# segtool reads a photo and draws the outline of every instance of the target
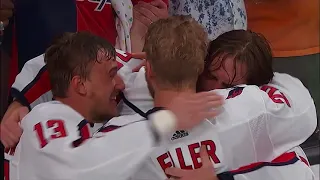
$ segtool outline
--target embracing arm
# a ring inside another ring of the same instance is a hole
[[[36,160],[29,160],[40,167],[36,167],[37,171],[42,172],[46,175],[38,178],[43,179],[47,177],[65,178],[59,176],[56,172],[63,171],[69,172],[71,177],[78,179],[88,179],[97,176],[109,179],[125,179],[131,175],[145,159],[154,146],[158,144],[164,138],[177,129],[191,128],[203,121],[207,117],[211,117],[215,115],[207,111],[208,107],[214,107],[211,102],[217,98],[215,94],[209,93],[203,93],[195,95],[175,98],[167,108],[171,110],[162,110],[154,112],[148,115],[148,121],[138,115],[142,119],[118,128],[112,131],[106,130],[102,130],[93,137],[90,138],[88,130],[82,130],[78,121],[83,118],[75,113],[70,114],[71,109],[56,102],[49,104],[44,104],[36,107],[22,122],[24,133],[21,139],[22,149],[23,145],[27,146],[32,146],[29,150],[19,151],[22,152],[34,152],[25,156],[31,157],[37,156]],[[46,166],[40,164],[50,164],[53,168]],[[131,116],[123,117],[119,116],[116,121],[120,118],[127,118]],[[38,133],[38,138],[35,138],[34,133]],[[186,112],[193,113],[190,117]],[[34,142],[26,143],[22,141],[32,141]],[[85,124],[84,128],[88,128],[88,124]],[[199,97],[204,100],[198,101]],[[70,168],[71,163],[73,165],[71,170]]]

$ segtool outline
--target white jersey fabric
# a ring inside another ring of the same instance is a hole
[[[152,149],[155,141],[147,121],[141,121],[121,128],[114,131],[109,127],[100,129],[97,133],[90,131],[90,126],[81,115],[68,106],[56,101],[51,101],[37,106],[22,120],[21,125],[23,129],[23,133],[19,143],[16,148],[13,156],[10,161],[10,180],[24,179],[29,180],[46,180],[59,179],[72,180],[105,179],[112,179],[123,180],[127,179],[138,169],[140,164],[148,155]],[[121,116],[117,118],[121,121],[126,116]],[[145,119],[139,117],[139,121]]]
[[[298,146],[310,136],[316,127],[316,118],[314,104],[312,99],[308,91],[299,80],[288,75],[284,74],[275,73],[274,80],[267,85],[262,87],[242,85],[231,89],[215,90],[226,98],[226,102],[222,109],[222,113],[214,119],[208,120],[198,127],[192,130],[177,132],[167,139],[167,143],[161,147],[154,150],[141,168],[132,179],[163,179],[166,177],[163,171],[163,167],[174,166],[184,168],[197,168],[199,164],[197,156],[198,152],[198,146],[205,143],[208,147],[211,158],[215,158],[213,161],[215,168],[218,173],[228,170],[233,170],[252,163],[261,162],[270,162],[282,154],[293,151],[305,158],[303,153],[299,154],[300,149]],[[148,91],[145,79],[145,75],[143,67],[139,72],[132,73],[131,69],[135,67],[121,64],[119,74],[124,80],[126,87],[124,94],[125,98],[119,106],[122,114],[130,116],[121,120],[112,120],[107,123],[108,126],[121,126],[141,119],[149,109],[153,107],[152,99]],[[30,99],[32,88],[27,88],[32,83],[26,84],[22,77],[30,77],[31,73],[34,77],[41,72],[31,68],[30,72],[22,70],[13,86],[13,95],[17,100]],[[28,101],[31,107],[38,103],[37,100],[46,101],[52,99],[52,94],[49,98],[50,88],[46,92],[39,95],[36,101]],[[278,171],[275,166],[271,166],[267,169]],[[268,168],[260,168],[259,171],[264,171]],[[32,64],[25,64],[24,69]],[[23,72],[28,72],[29,75],[23,75]],[[47,97],[42,99],[41,95]],[[38,82],[45,82],[38,79]],[[136,64],[141,61],[136,60]],[[36,80],[32,80],[28,82],[33,82]]]
[[[121,98],[123,98],[118,105],[118,109],[119,109],[121,115],[129,115],[133,114],[138,113],[141,115],[149,110],[154,107],[153,100],[147,87],[147,84],[145,74],[145,68],[143,67],[137,72],[132,73],[128,68],[119,71],[119,75],[121,76],[124,81],[126,87],[123,91],[124,96]]]
[[[205,144],[208,146],[209,154],[212,159],[217,173],[240,168],[245,165],[260,162],[270,162],[285,153],[294,151],[301,158],[308,164],[306,157],[303,152],[298,146],[306,140],[314,131],[317,123],[314,103],[308,91],[299,80],[286,74],[275,73],[273,80],[268,84],[261,87],[242,85],[234,88],[215,90],[218,93],[225,97],[225,104],[221,110],[221,114],[215,118],[205,122],[198,127],[190,131],[179,131],[169,137],[167,144],[154,150],[139,172],[132,179],[165,179],[164,169],[170,167],[178,167],[184,169],[193,169],[199,167],[198,156],[200,145]],[[289,162],[276,162],[279,164],[273,166],[285,165]],[[112,120],[110,123],[117,124],[121,122]],[[312,177],[312,170],[305,173]],[[134,90],[129,90],[124,91],[128,94]],[[292,179],[292,176],[286,176],[285,179]],[[138,72],[136,78],[141,77]],[[255,169],[258,167],[254,166],[250,169]],[[150,99],[147,94],[146,99]],[[298,167],[294,165],[292,167]]]

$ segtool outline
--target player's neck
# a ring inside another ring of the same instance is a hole
[[[80,102],[79,102],[76,100],[72,98],[57,98],[55,99],[63,103],[64,104],[69,106],[76,111],[81,115],[85,118],[83,119],[85,119],[90,122],[92,121],[92,116],[91,118],[90,113],[87,107],[83,105],[85,104]]]
[[[185,95],[192,94],[196,93],[196,90],[192,89],[187,89],[180,91],[164,90],[156,91],[154,94],[154,106],[157,107],[166,107],[171,103],[172,99],[180,95]]]

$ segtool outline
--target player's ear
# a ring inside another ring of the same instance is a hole
[[[77,93],[81,95],[86,95],[87,93],[88,88],[85,81],[84,80],[84,79],[79,76],[74,76],[71,81],[70,85],[73,90]]]

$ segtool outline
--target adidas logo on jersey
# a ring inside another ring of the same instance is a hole
[[[176,131],[173,135],[171,139],[172,141],[177,139],[185,137],[189,135],[187,131],[183,130],[179,130],[181,131]]]

